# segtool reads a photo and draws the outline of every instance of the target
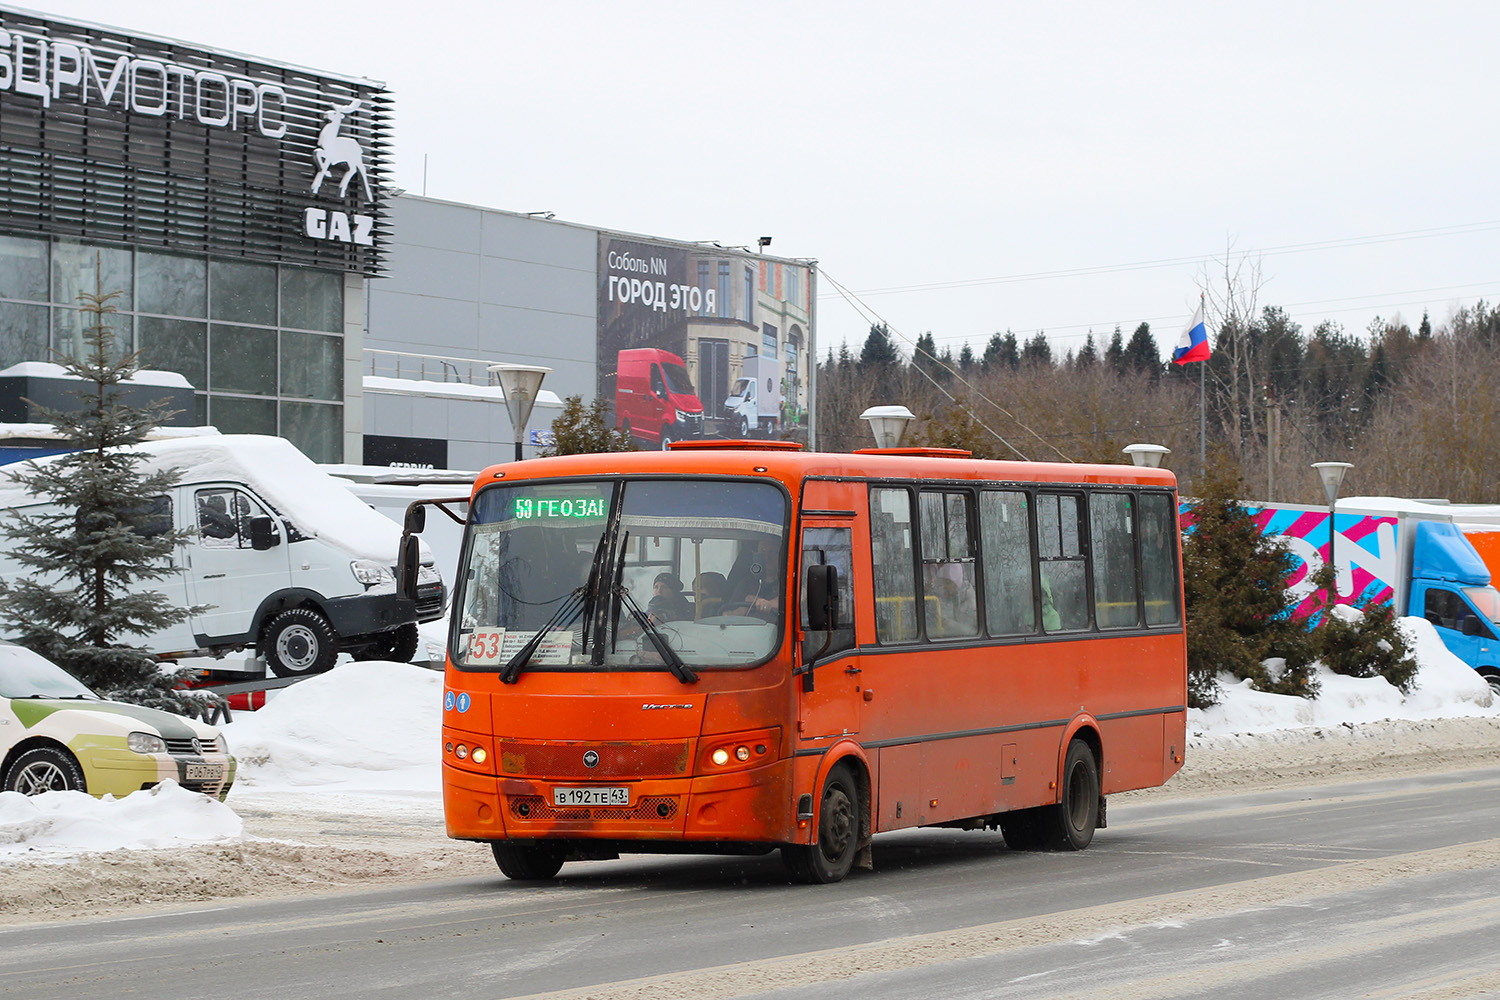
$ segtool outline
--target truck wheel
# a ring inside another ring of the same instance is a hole
[[[563,864],[565,852],[561,844],[543,843],[531,845],[520,845],[502,841],[492,842],[492,852],[501,871],[508,879],[520,881],[542,881],[549,880],[556,876]]]
[[[740,418],[740,438],[749,440],[751,432],[748,417],[742,415]]]
[[[86,791],[86,781],[79,765],[72,755],[57,747],[36,747],[18,756],[5,776],[3,789],[31,796],[50,791]]]
[[[1482,667],[1477,670],[1488,684],[1495,695],[1500,696],[1500,671],[1493,667]]]
[[[388,632],[380,633],[370,645],[356,653],[352,654],[354,659],[359,661],[384,660],[401,663],[409,663],[414,659],[420,643],[419,627],[413,622]]]
[[[670,425],[664,425],[659,436],[659,446],[662,451],[668,451],[674,439],[673,431]]]
[[[282,677],[304,676],[328,671],[334,664],[338,654],[336,633],[321,613],[307,608],[292,608],[280,612],[273,616],[262,630],[258,647],[271,672]]]

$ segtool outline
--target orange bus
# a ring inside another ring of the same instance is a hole
[[[457,574],[445,678],[442,771],[447,831],[451,837],[490,843],[501,872],[513,879],[551,879],[565,862],[648,852],[755,854],[778,850],[794,879],[828,884],[871,862],[872,835],[910,827],[999,828],[1012,849],[1083,849],[1104,823],[1107,794],[1162,784],[1182,765],[1185,738],[1186,658],[1174,475],[1163,469],[971,460],[965,452],[916,449],[807,454],[781,442],[676,443],[670,452],[557,457],[495,466],[475,482]],[[403,552],[414,547],[424,511],[412,510]]]

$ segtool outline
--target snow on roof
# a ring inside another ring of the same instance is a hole
[[[52,424],[31,422],[0,422],[0,440],[62,440],[62,435]],[[195,436],[219,436],[219,431],[213,426],[159,426],[148,433],[148,440]]]
[[[1403,513],[1415,514],[1445,520],[1500,523],[1500,504],[1479,504],[1453,503],[1443,499],[1414,499],[1384,496],[1341,498],[1338,502],[1339,513],[1366,513],[1392,515]]]
[[[60,365],[49,362],[22,362],[0,371],[0,377],[17,377],[50,378],[83,381],[82,377],[70,374]],[[185,377],[178,373],[158,370],[140,369],[130,378],[123,382],[128,385],[151,385],[190,389],[195,388]]]
[[[370,392],[487,401],[504,403],[504,394],[500,386],[477,385],[460,382],[443,382],[421,379],[405,379],[369,375],[363,377],[363,391]],[[535,406],[561,408],[563,403],[556,393],[548,390],[538,390]]]
[[[297,526],[302,533],[315,536],[349,552],[353,557],[393,563],[397,557],[401,528],[354,496],[284,438],[257,435],[221,435],[146,442],[132,448],[150,457],[149,469],[177,468],[183,470],[182,482],[189,485],[222,481],[245,483]],[[0,469],[0,506],[13,508],[36,500],[12,478],[13,472],[31,464],[54,460],[42,458]]]

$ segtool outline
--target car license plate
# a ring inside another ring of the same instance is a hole
[[[223,777],[223,764],[187,764],[185,780],[194,781],[215,781]]]
[[[629,806],[629,787],[557,787],[553,789],[554,806]]]

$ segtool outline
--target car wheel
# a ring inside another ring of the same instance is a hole
[[[309,608],[292,608],[280,612],[273,616],[261,632],[259,650],[272,673],[282,677],[304,676],[324,672],[334,665],[338,654],[336,633],[323,615]]]
[[[81,768],[73,756],[60,748],[38,747],[19,755],[5,776],[4,790],[18,792],[29,797],[49,791],[87,791],[85,779]]]
[[[367,647],[352,655],[356,661],[385,660],[401,663],[408,663],[413,660],[420,644],[420,634],[416,623],[409,623],[389,632],[381,633]]]
[[[520,881],[545,881],[555,877],[562,866],[565,855],[565,846],[555,843],[544,843],[523,845],[507,842],[492,842],[492,852],[501,871],[508,879]]]
[[[849,767],[841,762],[832,769],[824,783],[818,821],[817,842],[810,845],[790,844],[781,846],[782,861],[795,881],[814,884],[830,884],[842,880],[850,871],[859,846],[861,827],[861,807],[858,786]]]

